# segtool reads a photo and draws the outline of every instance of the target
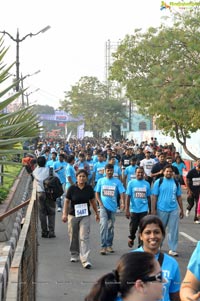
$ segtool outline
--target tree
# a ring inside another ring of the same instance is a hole
[[[200,41],[199,37],[200,13],[198,9],[191,13],[177,14],[174,22],[172,26],[168,26],[163,24],[158,28],[150,28],[144,33],[140,30],[135,30],[134,35],[125,37],[114,56],[115,60],[111,68],[111,79],[119,81],[126,88],[127,96],[135,101],[141,113],[147,115],[156,117],[156,124],[164,133],[176,138],[186,152],[191,158],[196,159],[195,155],[191,153],[187,147],[187,138],[190,138],[191,133],[197,131],[200,127],[200,112],[199,108],[200,100]]]
[[[0,166],[12,164],[11,165],[17,164],[11,160],[13,155],[16,154],[23,153],[23,150],[19,149],[22,142],[33,138],[39,136],[40,129],[39,124],[37,117],[33,112],[33,107],[22,108],[17,111],[13,113],[6,113],[6,107],[20,96],[25,91],[21,91],[12,95],[7,98],[6,97],[9,91],[13,91],[13,89],[16,85],[16,82],[6,88],[2,88],[0,91]],[[9,72],[14,64],[13,64],[6,68],[6,67],[3,63],[3,59],[8,50],[8,48],[3,47],[3,40],[4,39],[0,38],[0,83],[1,87],[5,87],[5,81],[10,77]],[[0,176],[13,176],[4,173],[0,172]]]
[[[125,117],[124,108],[120,99],[115,96],[109,94],[107,85],[102,84],[96,77],[82,77],[76,85],[72,86],[71,91],[65,92],[65,99],[60,102],[62,109],[76,117],[83,117],[85,124],[85,130],[92,131],[95,137],[101,137],[102,133],[110,130],[113,122],[118,123]]]

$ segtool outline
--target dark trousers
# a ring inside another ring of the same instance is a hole
[[[44,192],[37,192],[37,198],[39,210],[39,216],[41,225],[42,233],[43,234],[54,234],[55,232],[55,214],[56,202],[52,200],[47,199],[46,197],[46,193]]]
[[[131,213],[130,215],[129,232],[130,233],[129,238],[130,239],[134,241],[135,237],[136,237],[136,233],[141,219],[148,214],[146,213],[148,212],[142,212],[140,213]],[[140,241],[138,237],[139,246],[140,245]]]
[[[191,210],[194,206],[195,204],[195,210],[194,221],[198,220],[197,215],[197,210],[198,204],[199,194],[197,193],[193,193],[192,196],[188,196],[187,199],[187,201],[188,205],[186,209],[190,211],[191,211]]]

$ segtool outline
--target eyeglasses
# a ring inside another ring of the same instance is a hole
[[[156,281],[159,282],[163,282],[162,271],[159,272],[159,273],[153,276],[145,276],[142,280],[142,281],[147,282],[152,282]]]

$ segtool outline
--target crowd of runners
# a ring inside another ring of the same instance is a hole
[[[97,299],[97,295],[107,294],[107,300],[130,300],[133,296],[129,286],[125,287],[120,287],[122,279],[129,281],[128,276],[121,275],[122,265],[126,269],[133,260],[135,268],[130,275],[134,284],[134,296],[138,296],[141,289],[141,283],[136,284],[138,278],[144,283],[157,281],[165,285],[164,300],[198,300],[198,294],[193,298],[198,282],[193,281],[197,275],[200,280],[200,274],[194,265],[197,256],[193,256],[186,279],[190,279],[196,284],[189,286],[183,285],[182,289],[187,291],[188,298],[180,297],[180,270],[177,262],[174,257],[178,256],[179,219],[189,215],[194,205],[194,222],[199,224],[198,203],[200,191],[200,159],[196,162],[195,167],[187,171],[186,180],[183,176],[183,171],[187,167],[173,143],[160,145],[156,138],[151,137],[150,141],[143,141],[139,144],[131,140],[115,141],[111,138],[105,138],[99,141],[92,138],[86,138],[82,140],[70,139],[70,141],[62,141],[44,140],[38,141],[34,154],[37,164],[31,166],[30,173],[36,182],[42,238],[56,238],[55,219],[56,211],[61,213],[61,218],[64,223],[68,222],[68,233],[70,240],[69,250],[71,255],[70,262],[80,262],[85,269],[91,269],[89,240],[90,226],[90,215],[94,214],[100,229],[100,255],[104,256],[108,253],[114,253],[113,244],[116,213],[121,211],[129,221],[129,229],[127,229],[127,243],[133,255],[127,255],[121,259],[122,262],[115,271],[99,280],[85,300],[91,300],[105,301],[104,297]],[[53,175],[58,177],[63,187],[64,194],[55,200],[48,200],[43,186],[44,179],[49,177],[49,168],[53,168]],[[186,212],[184,213],[182,201],[182,185],[188,190],[188,204]],[[139,253],[144,251],[147,260],[151,267],[141,276],[144,259]],[[166,232],[169,250],[167,255],[160,252],[162,242],[165,237]],[[108,280],[115,283],[120,283],[112,294],[112,284],[107,291],[103,285]],[[148,257],[146,253],[152,253],[159,264],[152,262],[152,257]],[[148,299],[144,298],[140,300],[158,300],[159,290],[158,294]],[[27,162],[32,160],[30,154],[26,155]],[[135,261],[138,261],[138,273]],[[23,164],[27,165],[26,159]]]

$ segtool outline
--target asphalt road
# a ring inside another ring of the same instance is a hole
[[[115,268],[116,263],[120,256],[125,253],[130,251],[127,245],[128,227],[129,221],[125,218],[124,213],[117,214],[115,226],[115,231],[114,246],[115,253],[103,256],[99,254],[100,246],[99,226],[96,222],[93,215],[91,219],[91,231],[90,236],[92,269],[88,270],[83,268],[80,263],[70,263],[69,245],[69,241],[67,233],[67,224],[62,223],[61,218],[61,213],[57,213],[56,220],[56,238],[50,239],[41,238],[39,232],[39,247],[38,266],[37,289],[37,301],[45,301],[43,300],[53,301],[57,300],[78,301],[84,300],[85,296],[93,284],[99,277]],[[178,246],[179,257],[177,257],[177,261],[179,262],[182,276],[185,274],[187,264],[192,252],[194,249],[199,238],[200,224],[194,224],[193,219],[194,211],[192,211],[190,216],[180,221],[179,248]],[[162,249],[163,252],[168,252],[167,244],[165,240]],[[186,198],[184,195],[184,209],[186,206]]]

